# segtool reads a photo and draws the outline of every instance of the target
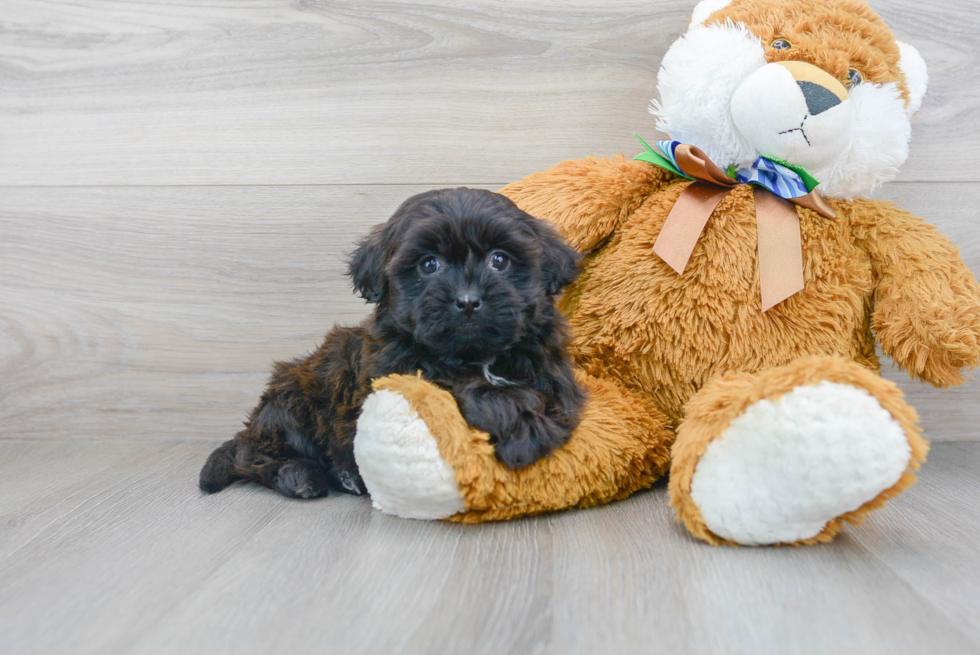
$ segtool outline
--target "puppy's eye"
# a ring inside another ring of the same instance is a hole
[[[434,256],[428,256],[419,261],[419,269],[423,274],[428,275],[434,274],[441,268],[441,264],[438,258]]]
[[[504,270],[509,266],[510,260],[508,256],[504,253],[498,251],[491,254],[487,261],[489,267],[499,272]]]
[[[861,72],[854,68],[850,68],[847,72],[848,81],[846,85],[849,89],[865,81]]]
[[[791,42],[785,39],[776,39],[771,43],[771,47],[776,50],[789,50],[792,46]]]

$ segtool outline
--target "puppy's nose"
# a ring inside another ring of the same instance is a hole
[[[467,294],[457,298],[455,304],[458,310],[469,316],[481,309],[482,305],[482,301],[478,296]]]

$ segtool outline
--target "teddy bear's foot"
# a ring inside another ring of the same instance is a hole
[[[590,394],[579,428],[562,448],[531,465],[514,472],[497,460],[488,434],[469,428],[451,394],[416,376],[393,375],[376,381],[360,415],[354,449],[358,467],[376,508],[401,517],[475,522],[504,519],[573,507],[585,507],[623,498],[649,485],[667,470],[672,435],[663,416],[646,401],[608,382],[577,372],[577,378]]]
[[[845,522],[855,523],[914,482],[913,472],[925,458],[927,443],[919,436],[915,412],[903,401],[901,392],[891,383],[855,363],[833,357],[810,357],[755,375],[735,375],[711,382],[688,403],[686,421],[680,426],[671,471],[671,503],[692,534],[712,543],[726,542],[750,545],[823,542],[832,539]]]

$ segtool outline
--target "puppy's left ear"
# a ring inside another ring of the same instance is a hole
[[[377,303],[384,297],[386,289],[386,278],[384,270],[385,262],[385,225],[380,225],[373,228],[366,237],[359,242],[357,247],[351,256],[348,267],[348,274],[352,280],[355,291],[369,303]]]
[[[544,221],[533,219],[537,223],[542,246],[541,261],[542,278],[548,295],[556,295],[573,282],[578,276],[581,257],[578,252],[566,244],[554,228]]]

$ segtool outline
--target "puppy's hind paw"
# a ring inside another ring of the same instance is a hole
[[[297,460],[289,460],[278,471],[276,482],[276,487],[282,494],[290,497],[308,499],[327,495],[329,484],[329,476],[325,468],[309,460]]]

